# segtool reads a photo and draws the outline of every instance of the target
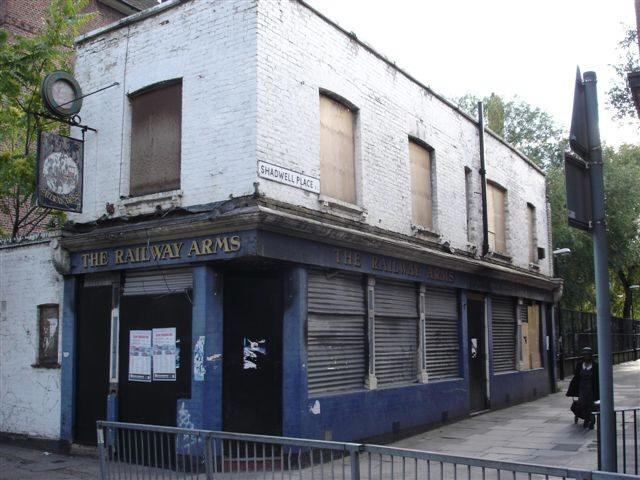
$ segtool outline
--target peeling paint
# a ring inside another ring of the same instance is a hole
[[[316,400],[313,405],[309,408],[309,411],[315,415],[319,415],[321,412],[321,406],[319,400]]]
[[[208,362],[212,362],[220,360],[222,356],[221,354],[216,354],[206,357],[206,359]]]
[[[206,373],[204,365],[204,351],[205,337],[200,335],[194,348],[194,381],[204,381],[205,373]]]

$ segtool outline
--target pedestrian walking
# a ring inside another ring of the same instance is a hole
[[[595,402],[599,400],[599,386],[598,367],[597,363],[593,361],[593,350],[589,347],[582,348],[582,360],[576,365],[573,378],[570,383],[566,396],[578,399],[571,404],[571,409],[574,414],[574,422],[577,423],[580,419],[584,419],[583,428],[593,429],[595,425],[595,419],[593,412],[596,408]]]

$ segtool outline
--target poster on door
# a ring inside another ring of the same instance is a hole
[[[170,328],[156,328],[152,330],[153,334],[153,381],[176,381],[176,327]]]
[[[152,332],[149,330],[131,330],[129,341],[129,370],[128,375],[129,381],[144,382],[151,382],[152,362],[151,352],[152,342]]]

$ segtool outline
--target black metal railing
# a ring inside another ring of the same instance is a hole
[[[598,352],[597,339],[596,313],[584,312],[560,309],[558,317],[558,366],[560,379],[572,374],[576,363],[581,358],[581,350],[585,347],[590,347],[596,356]],[[612,316],[611,319],[613,363],[616,364],[634,360],[640,358],[640,321]]]

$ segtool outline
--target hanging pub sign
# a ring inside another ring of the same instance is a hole
[[[83,141],[49,132],[39,132],[38,144],[36,190],[37,205],[41,207],[74,212],[82,212],[83,174]]]

